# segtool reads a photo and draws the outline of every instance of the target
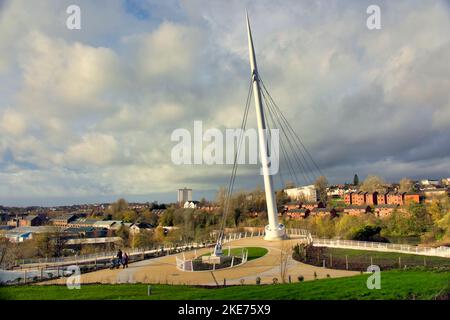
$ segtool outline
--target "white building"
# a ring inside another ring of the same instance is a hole
[[[439,180],[425,179],[423,180],[421,180],[420,183],[422,186],[438,186],[440,184]]]
[[[197,209],[198,207],[199,201],[186,201],[183,206],[184,208]]]
[[[192,189],[185,188],[183,189],[179,189],[178,192],[178,197],[177,199],[179,204],[183,204],[188,201],[192,201]]]
[[[301,200],[306,201],[313,202],[317,201],[317,193],[316,189],[314,185],[307,185],[309,186],[305,186],[294,188],[284,189],[285,193],[290,197],[292,201],[297,201]]]

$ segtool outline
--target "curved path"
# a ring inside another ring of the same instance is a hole
[[[228,246],[237,247],[264,247],[268,249],[268,253],[264,257],[249,261],[242,265],[237,267],[213,271],[184,272],[176,268],[175,255],[166,256],[142,261],[130,264],[129,268],[112,270],[107,269],[83,274],[81,278],[81,283],[132,283],[136,282],[170,284],[203,285],[222,285],[225,278],[227,284],[239,284],[242,278],[246,284],[255,284],[255,279],[259,276],[262,283],[272,283],[272,279],[276,277],[281,283],[280,267],[282,250],[290,249],[299,239],[292,238],[288,240],[269,242],[256,237],[236,240],[224,245],[225,250]],[[293,282],[297,282],[297,277],[302,275],[306,281],[314,279],[314,271],[321,278],[326,278],[327,274],[334,278],[355,275],[360,273],[353,271],[337,270],[312,266],[298,262],[290,258],[288,264],[286,275],[291,275]],[[44,283],[65,283],[66,279],[58,279]],[[211,251],[211,249],[201,249],[196,252],[202,254]],[[193,256],[194,252],[185,252],[186,258]]]

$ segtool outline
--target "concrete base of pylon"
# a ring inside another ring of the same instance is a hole
[[[268,224],[265,228],[265,233],[264,240],[269,241],[275,241],[284,240],[288,239],[288,238],[285,227],[283,224],[279,224],[277,228],[271,228]]]

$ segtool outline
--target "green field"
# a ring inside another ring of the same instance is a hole
[[[353,262],[368,266],[372,263],[374,264],[391,268],[397,268],[401,265],[402,269],[405,265],[409,267],[417,267],[421,266],[432,267],[450,268],[450,258],[417,255],[389,252],[368,251],[362,250],[345,249],[335,248],[326,248],[325,255],[327,259],[327,265],[331,256],[336,263],[339,260],[344,263],[346,256],[349,262]],[[337,266],[335,262],[335,267]]]
[[[242,254],[242,250],[244,249],[248,250],[248,261],[256,259],[261,257],[268,253],[268,249],[260,247],[244,247],[246,248],[232,248],[231,251],[231,255],[234,255],[239,256]],[[223,255],[228,255],[229,248],[223,250]],[[204,255],[206,256],[211,254],[212,253],[208,253]]]
[[[351,277],[331,279],[324,279],[290,284],[237,286],[222,288],[203,288],[187,286],[152,285],[152,296],[147,296],[148,285],[142,284],[102,285],[83,285],[80,290],[69,290],[64,286],[28,286],[0,287],[0,299],[36,300],[45,299],[51,300],[68,299],[94,300],[99,299],[129,299],[140,300],[145,299],[168,300],[181,300],[185,299],[208,300],[222,299],[227,300],[267,300],[284,299],[288,300],[317,299],[353,299],[434,299],[438,297],[449,297],[450,291],[450,272],[437,272],[418,270],[404,271],[387,271],[381,273],[381,289],[367,290],[366,282],[369,275],[365,274]]]

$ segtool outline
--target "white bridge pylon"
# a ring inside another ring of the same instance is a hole
[[[286,239],[287,237],[284,225],[279,223],[278,218],[278,213],[273,185],[273,182],[269,167],[269,159],[267,139],[265,132],[266,126],[264,110],[261,100],[260,82],[257,65],[250,25],[248,14],[246,16],[247,25],[248,41],[249,54],[253,89],[255,103],[258,132],[258,137],[261,163],[262,167],[266,200],[267,210],[269,223],[265,228],[265,235],[264,239],[269,241]]]

